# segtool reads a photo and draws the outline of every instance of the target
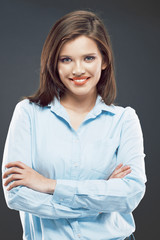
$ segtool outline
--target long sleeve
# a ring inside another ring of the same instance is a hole
[[[47,194],[38,192],[28,188],[24,186],[20,186],[16,187],[9,191],[5,190],[7,189],[3,185],[6,202],[9,208],[17,210],[25,211],[42,218],[58,219],[59,218],[80,218],[98,215],[98,211],[86,209],[80,207],[72,209],[72,207],[63,206],[59,203],[55,202],[52,194]],[[4,151],[2,169],[2,175],[5,170],[5,165],[9,162],[17,161],[21,161],[32,168],[32,163],[33,147],[32,149],[34,135],[33,137],[31,133],[32,131],[32,123],[33,119],[31,118],[31,114],[23,107],[24,101],[22,105],[21,101],[16,107],[12,118],[7,137]]]
[[[56,179],[57,183],[53,194],[47,194],[39,192],[23,186],[19,186],[7,191],[3,184],[4,193],[6,202],[9,208],[20,211],[20,216],[23,228],[23,238],[28,239],[75,239],[85,238],[92,239],[124,239],[136,230],[133,217],[131,212],[135,209],[141,200],[145,192],[145,185],[146,179],[144,162],[143,139],[140,123],[135,111],[129,107],[125,108],[113,105],[107,106],[98,95],[95,106],[89,113],[77,131],[74,130],[70,124],[69,117],[58,99],[55,98],[53,102],[44,107],[39,106],[34,103],[30,104],[28,100],[24,100],[17,104],[10,125],[5,145],[2,167],[2,174],[6,171],[5,166],[8,162],[20,161],[27,165],[45,177],[52,179]],[[132,172],[123,179],[113,179],[107,180],[110,175],[119,163],[127,164],[131,166]]]
[[[75,208],[81,208],[83,207],[92,210],[94,209],[99,211],[108,213],[116,211],[118,212],[127,213],[132,212],[137,206],[141,200],[144,195],[145,191],[145,184],[146,180],[144,164],[143,142],[143,138],[139,120],[135,112],[132,108],[128,107],[126,110],[125,116],[122,127],[119,147],[117,153],[117,164],[122,163],[131,166],[132,172],[124,178],[122,179],[98,180],[85,180],[81,181],[71,180],[58,180],[53,198],[57,202],[69,207]]]

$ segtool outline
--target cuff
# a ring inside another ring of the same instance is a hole
[[[53,194],[53,201],[59,204],[66,205],[66,206],[71,207],[73,204],[73,200],[76,193],[77,185],[77,181],[65,180],[57,180],[56,186]]]

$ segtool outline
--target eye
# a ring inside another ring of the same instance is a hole
[[[60,61],[64,63],[67,63],[73,61],[68,57],[64,57],[66,58],[61,58]]]
[[[93,56],[86,56],[85,59],[85,61],[89,62],[94,60],[96,58]]]

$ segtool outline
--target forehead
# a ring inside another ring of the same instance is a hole
[[[62,55],[68,55],[72,53],[73,54],[78,54],[95,53],[100,54],[100,52],[95,41],[92,39],[88,37],[82,35],[72,40],[67,41],[62,47],[60,53]]]

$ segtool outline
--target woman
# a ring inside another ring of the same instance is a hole
[[[113,104],[116,96],[116,88],[113,65],[113,57],[109,37],[102,22],[94,13],[86,11],[74,11],[64,16],[54,25],[49,34],[44,45],[41,58],[40,86],[37,92],[18,103],[15,109],[9,130],[5,146],[2,170],[3,170],[4,190],[6,200],[8,207],[19,211],[23,228],[23,239],[46,240],[55,239],[112,240],[132,239],[135,228],[132,212],[140,202],[145,192],[145,185],[146,179],[144,165],[143,140],[140,124],[135,111],[130,107],[123,108]]]

